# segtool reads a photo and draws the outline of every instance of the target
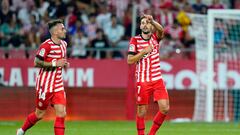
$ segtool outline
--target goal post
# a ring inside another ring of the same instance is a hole
[[[195,32],[196,44],[196,70],[199,80],[199,85],[196,90],[195,99],[195,103],[193,121],[204,121],[208,122],[217,121],[225,121],[234,120],[233,115],[237,115],[236,118],[240,117],[238,104],[237,102],[238,96],[240,92],[240,87],[238,83],[233,81],[235,87],[229,85],[229,81],[234,80],[231,74],[236,74],[235,77],[239,74],[240,70],[239,66],[240,56],[239,50],[240,46],[240,10],[209,10],[207,15],[203,15],[191,14],[189,15],[192,21],[192,26]],[[233,92],[233,89],[238,90]],[[219,68],[221,68],[221,73]]]

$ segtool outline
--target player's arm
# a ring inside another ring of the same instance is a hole
[[[68,67],[69,63],[65,60],[67,59],[54,60],[56,61],[49,62],[45,62],[45,61],[40,59],[37,57],[35,57],[34,64],[35,67],[45,68],[50,67]]]
[[[164,30],[161,24],[160,24],[156,21],[155,21],[151,15],[144,15],[147,19],[148,17],[148,21],[153,25],[154,29],[154,31],[155,31],[158,38],[160,41],[164,36]]]
[[[50,62],[46,62],[46,60],[45,60],[50,51],[51,47],[46,44],[42,44],[37,52],[34,62],[34,66],[37,67],[43,68],[54,67],[68,67],[69,63],[67,62],[65,58],[57,60],[58,59],[54,59]]]
[[[39,68],[46,67],[53,67],[52,64],[53,63],[48,62],[44,62],[44,60],[40,60],[39,58],[35,57],[34,64],[35,67],[41,67]]]
[[[133,53],[129,52],[127,60],[128,65],[129,64],[134,64],[140,60],[142,58],[144,58],[142,57],[152,51],[152,49],[153,49],[151,45],[147,47],[140,52],[134,55]]]
[[[159,40],[160,39],[161,40],[164,36],[163,28],[162,25],[161,26],[158,22],[157,23],[154,19],[151,24],[155,27],[156,33],[156,34]]]

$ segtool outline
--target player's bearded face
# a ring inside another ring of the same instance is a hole
[[[146,18],[143,18],[141,21],[140,28],[142,32],[142,33],[147,34],[151,33],[152,27],[152,25],[148,22]]]
[[[58,32],[58,38],[61,39],[65,39],[66,37],[66,30],[63,24],[61,24]]]

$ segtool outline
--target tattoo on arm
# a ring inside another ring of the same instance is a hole
[[[41,67],[39,68],[46,67],[52,67],[52,63],[50,62],[43,62],[45,61],[38,59],[40,58],[35,57],[34,63],[35,67]]]

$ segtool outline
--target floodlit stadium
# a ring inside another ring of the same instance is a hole
[[[158,125],[157,135],[167,134],[172,135],[240,135],[240,9],[240,1],[234,0],[95,0],[0,0],[0,87],[0,135],[15,135],[18,128],[24,129],[25,135],[52,135],[55,131],[55,135],[64,135],[59,132],[65,129],[65,135],[128,135],[141,134],[138,121],[140,113],[137,105],[143,97],[139,96],[140,90],[139,81],[143,81],[145,77],[154,72],[143,62],[150,63],[147,58],[151,57],[152,51],[143,54],[132,52],[139,49],[138,43],[146,42],[154,48],[147,48],[155,50],[152,38],[156,35],[151,35],[148,41],[144,39],[144,30],[147,30],[147,26],[141,28],[143,15],[149,20],[153,27],[157,29],[154,22],[161,24],[164,36],[157,45],[161,44],[159,52],[156,56],[160,55],[160,60],[157,64],[161,70],[161,74],[168,93],[170,109],[163,119],[163,123],[156,123],[157,115],[160,111],[157,102],[153,102],[156,94],[151,95],[145,118],[145,134],[151,135],[154,123]],[[54,110],[60,109],[55,106],[61,99],[56,99],[43,92],[58,92],[63,90],[62,82],[64,86],[66,107],[65,126],[56,123],[59,113]],[[63,47],[59,44],[59,50],[46,50],[41,45],[45,43],[54,44],[52,48],[57,48],[53,35],[57,33],[55,29],[59,22],[49,27],[49,20],[62,19],[62,31],[66,30],[64,38],[55,37],[61,39],[61,44],[68,45]],[[44,107],[44,102],[48,97],[51,101],[41,121],[38,114],[32,115],[36,108]],[[135,56],[139,54],[140,59],[134,64],[129,64],[129,56]],[[56,60],[58,51],[67,62]],[[136,40],[136,47],[131,45],[135,43],[131,37],[142,38],[142,42]],[[57,76],[60,80],[50,80]],[[44,58],[48,56],[55,60]],[[55,69],[60,67],[61,71]],[[42,77],[38,74],[42,72]]]

